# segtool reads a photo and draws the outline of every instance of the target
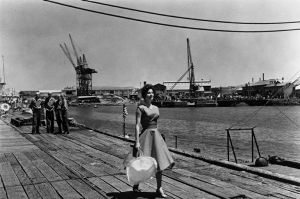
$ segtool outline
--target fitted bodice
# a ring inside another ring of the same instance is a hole
[[[153,105],[148,108],[147,106],[143,105],[139,105],[138,108],[141,112],[141,123],[143,130],[147,129],[148,128],[156,128],[157,126],[157,121],[159,117],[159,111],[158,107],[157,107]]]

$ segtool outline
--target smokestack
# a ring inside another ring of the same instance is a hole
[[[264,74],[263,72],[262,76],[263,82],[264,80]]]
[[[252,76],[252,84],[254,82],[254,78]]]

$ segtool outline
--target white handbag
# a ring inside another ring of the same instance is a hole
[[[144,157],[141,153],[141,156],[136,158],[134,158],[128,162],[126,166],[126,170],[127,178],[130,184],[135,185],[140,184],[138,183],[144,182],[151,178],[155,176],[157,168],[157,163],[155,159],[151,157],[145,156]]]

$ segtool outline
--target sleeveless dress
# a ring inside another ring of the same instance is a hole
[[[158,107],[157,107],[153,105],[149,109],[148,107],[143,105],[139,105],[138,108],[141,112],[141,121],[142,129],[141,133],[139,137],[140,143],[141,148],[145,156],[150,156],[156,159],[156,160],[158,164],[158,169],[156,170],[160,171],[164,170],[168,168],[172,168],[175,164],[171,154],[169,151],[167,146],[164,140],[161,135],[157,129],[157,121],[159,117],[159,112]]]

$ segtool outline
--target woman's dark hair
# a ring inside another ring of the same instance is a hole
[[[150,84],[148,84],[144,85],[144,86],[141,90],[141,91],[142,98],[146,99],[145,98],[149,90],[152,89],[155,96],[155,91],[154,86]]]

